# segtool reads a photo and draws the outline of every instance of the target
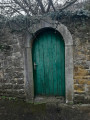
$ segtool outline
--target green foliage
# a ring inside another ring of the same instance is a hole
[[[81,19],[82,18],[87,19],[85,18],[90,18],[90,11],[86,10],[82,10],[78,11],[74,11],[76,12],[69,11],[55,12],[52,13],[51,16],[52,19],[56,19],[59,20],[66,17],[73,18],[77,18]]]
[[[90,17],[90,12],[87,10],[79,10],[81,11],[77,11],[72,15],[82,16],[86,17]]]
[[[0,16],[0,29],[2,29],[6,27],[9,27],[11,30],[11,32],[17,31],[19,32],[26,31],[30,29],[32,25],[38,23],[40,20],[41,19],[46,16],[43,15],[41,16],[28,16],[20,15],[12,17],[10,19],[5,17],[1,15]],[[90,18],[90,11],[86,10],[80,10],[78,11],[73,12],[71,11],[66,11],[56,12],[52,12],[46,15],[47,16],[49,16],[53,19],[54,19],[61,21],[59,20],[69,18],[72,19],[72,18],[75,19],[73,18],[78,19],[85,19]]]
[[[66,104],[70,105],[73,105],[75,103],[72,102],[70,102]]]
[[[5,99],[6,99],[6,96],[3,96],[0,98]]]
[[[18,15],[19,16],[15,16],[9,20],[8,24],[12,31],[24,31],[31,27],[31,26],[39,21],[38,19],[40,18],[28,16]]]
[[[1,96],[1,99],[6,100],[17,100],[16,97],[13,97]]]
[[[8,24],[11,29],[12,30],[21,31],[26,29],[27,27],[27,17],[22,15],[17,15],[19,16],[15,16],[9,20]]]
[[[84,9],[90,11],[90,1],[89,0],[85,3],[84,8]]]
[[[5,16],[1,15],[0,16],[0,29],[2,29],[6,22],[7,21]]]

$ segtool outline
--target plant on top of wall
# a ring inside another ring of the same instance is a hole
[[[87,0],[83,0],[82,2],[79,0],[61,0],[63,1],[57,0],[33,0],[35,1],[31,0],[4,0],[6,1],[1,0],[0,5],[0,10],[1,8],[0,15],[1,15],[0,22],[2,21],[3,23],[1,29],[4,29],[6,25],[11,28],[12,32],[17,31],[23,31],[32,32],[30,28],[32,24],[34,24],[47,17],[49,17],[53,14],[54,19],[58,17],[57,16],[58,14],[60,19],[61,18],[63,14],[64,15],[68,16],[69,14],[68,10],[69,11],[76,11],[77,7],[78,6],[82,6],[85,2],[86,4]],[[82,9],[84,7],[78,7],[78,9]],[[3,21],[2,19],[3,17]],[[73,7],[74,6],[76,7]],[[67,14],[64,14],[65,13]]]

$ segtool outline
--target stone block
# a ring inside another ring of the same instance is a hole
[[[16,57],[14,58],[20,58],[21,57],[21,53],[19,52],[15,52],[17,53],[14,53],[11,55]]]
[[[86,57],[87,61],[90,61],[90,55],[87,55]]]
[[[74,72],[77,72],[78,70],[78,66],[74,66]]]
[[[90,76],[90,70],[87,70],[87,75]]]
[[[4,72],[0,71],[0,79],[3,79],[4,75],[3,77],[3,73]]]
[[[12,48],[14,53],[21,51],[20,47],[21,48],[18,44],[13,44]]]
[[[25,93],[24,89],[19,89],[19,94],[25,94]]]
[[[85,84],[87,80],[83,79],[78,79],[80,80],[75,80],[75,84]]]
[[[1,77],[0,79],[0,83],[3,83],[3,79]]]
[[[0,84],[0,89],[2,89],[2,84]]]
[[[17,84],[17,81],[16,80],[12,80],[11,78],[10,83],[15,84]]]
[[[12,91],[14,90],[10,89],[6,89],[6,94],[9,96],[13,95],[13,92]]]
[[[75,76],[74,74],[74,79],[78,79],[77,80],[79,79],[83,79],[83,76]]]
[[[24,89],[24,85],[22,84],[14,84],[13,87],[13,89]]]
[[[15,96],[18,95],[19,95],[19,91],[15,89],[14,88],[12,92]]]
[[[89,80],[85,83],[88,85],[90,85],[90,80]]]
[[[84,103],[85,102],[85,98],[84,95],[75,95],[74,98],[74,103]]]
[[[85,89],[84,85],[81,85],[75,84],[74,87],[75,92],[80,93],[84,92],[85,90]]]
[[[3,85],[3,88],[6,89],[12,89],[13,87],[14,86],[10,83],[7,83]]]
[[[87,50],[87,55],[90,55],[90,50]]]
[[[75,72],[75,76],[86,76],[88,73],[89,72],[85,69],[78,68],[78,70],[79,71]]]
[[[17,84],[24,84],[24,80],[17,80]]]
[[[90,76],[83,76],[82,79],[90,80]]]
[[[90,96],[90,85],[87,86],[87,91],[89,94]]]

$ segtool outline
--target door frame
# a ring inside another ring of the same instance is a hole
[[[38,21],[40,22],[35,24],[31,27],[33,31],[32,32],[33,34],[29,33],[28,31],[25,38],[26,39],[25,43],[24,58],[24,65],[25,69],[24,67],[25,84],[25,88],[26,98],[28,100],[32,100],[33,102],[34,96],[34,86],[33,73],[32,56],[32,50],[33,36],[36,32],[41,30],[45,28],[51,28],[56,30],[62,35],[65,45],[65,95],[66,103],[71,102],[73,102],[74,91],[73,84],[74,83],[73,78],[73,41],[71,33],[69,31],[66,26],[60,23],[58,25],[58,22],[54,20],[49,19],[51,18],[46,18],[46,21],[45,19],[40,21]]]

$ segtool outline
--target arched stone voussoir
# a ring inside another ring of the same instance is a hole
[[[49,19],[51,18],[45,18],[47,19],[43,19],[41,20],[37,23],[33,25],[32,30],[33,30],[32,33],[35,33],[41,29],[47,28],[51,28],[56,29],[58,22],[54,20]]]
[[[67,45],[73,45],[73,40],[71,34],[67,28],[66,26],[61,23],[57,22],[59,21],[52,20],[48,18],[49,19],[44,19],[42,20],[38,23],[33,25],[32,30],[34,31],[31,33],[35,33],[41,29],[48,28],[52,28],[58,31],[62,36],[64,40],[66,46]]]
[[[63,37],[65,44],[66,45],[73,45],[73,41],[71,33],[69,31],[66,26],[60,23],[57,28],[57,32],[58,30]]]

